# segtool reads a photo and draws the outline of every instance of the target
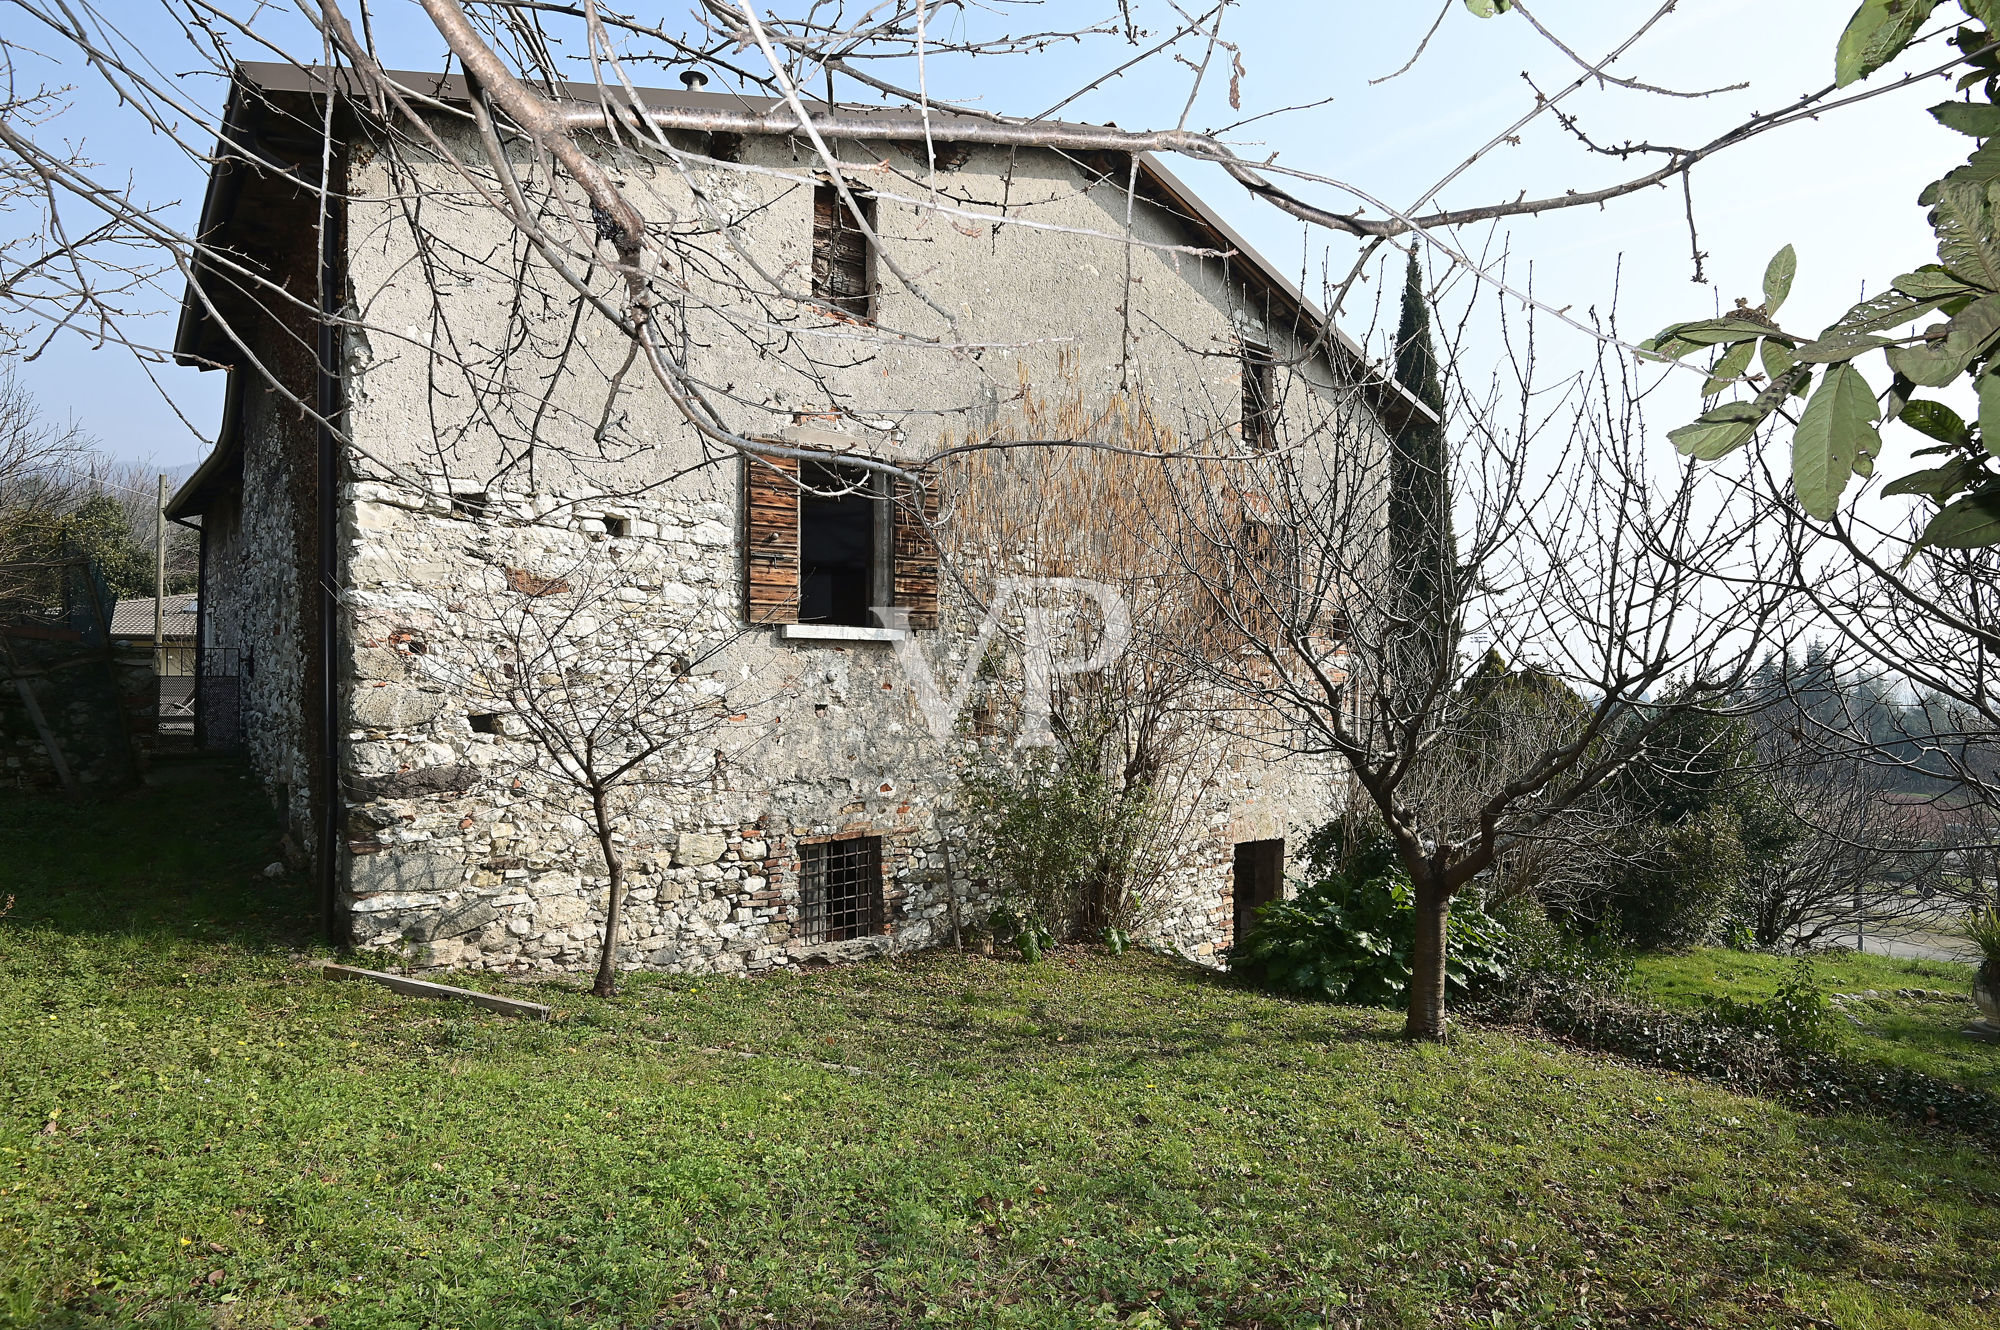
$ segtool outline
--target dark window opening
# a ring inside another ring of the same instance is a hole
[[[1247,447],[1262,450],[1274,447],[1276,442],[1276,408],[1275,369],[1270,349],[1247,341],[1242,348],[1242,438]]]
[[[812,245],[812,295],[856,319],[870,318],[870,296],[867,241],[860,225],[832,185],[821,185],[815,188]],[[872,230],[874,210],[870,199],[856,196],[863,218]]]
[[[877,504],[868,473],[856,468],[819,463],[803,463],[799,475],[802,491],[799,504],[800,590],[798,622],[871,627],[870,606],[876,548]]]
[[[485,491],[453,493],[451,497],[451,513],[453,517],[468,520],[479,520],[489,515],[491,505],[489,496]]]
[[[607,536],[624,538],[630,534],[631,525],[629,519],[622,517],[606,515],[603,519],[603,523]]]
[[[499,713],[473,713],[468,715],[469,728],[475,733],[495,735],[503,734]]]
[[[800,846],[800,911],[799,934],[806,943],[837,942],[880,933],[881,897],[881,841],[879,837],[854,837]]]
[[[707,155],[716,161],[736,163],[741,161],[745,141],[744,134],[718,131],[709,135]]]
[[[1256,908],[1283,897],[1285,843],[1282,838],[1239,843],[1234,846],[1233,899],[1233,942],[1241,942],[1254,928]]]

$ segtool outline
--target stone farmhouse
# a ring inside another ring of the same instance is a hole
[[[725,780],[639,803],[623,839],[631,871],[623,966],[734,974],[948,941],[947,911],[984,909],[980,884],[950,881],[936,816],[950,757],[925,729],[892,648],[913,633],[944,676],[965,663],[972,623],[928,538],[876,490],[823,500],[785,483],[799,460],[760,467],[712,455],[657,383],[620,370],[629,348],[557,281],[521,295],[522,248],[510,224],[404,126],[398,151],[365,100],[291,65],[240,67],[200,220],[205,253],[187,293],[176,349],[181,363],[229,375],[215,450],[172,500],[172,517],[201,519],[200,658],[238,671],[243,742],[289,822],[289,848],[315,873],[330,933],[358,945],[398,948],[421,964],[495,970],[584,970],[593,964],[606,891],[594,844],[571,813],[524,797],[508,766],[509,720],[474,700],[447,666],[464,631],[449,598],[507,561],[618,555],[632,571],[619,624],[691,614],[736,627],[724,673],[751,696]],[[681,228],[715,263],[687,263],[689,372],[742,410],[744,433],[828,453],[823,474],[840,478],[840,455],[901,458],[998,415],[1022,379],[1055,374],[1059,356],[1109,386],[1136,381],[1160,412],[1259,446],[1319,429],[1315,446],[1378,450],[1408,401],[1281,275],[1155,160],[951,143],[948,117],[932,147],[870,141],[868,111],[836,109],[853,127],[835,140],[884,252],[865,244],[807,142],[790,134],[676,133],[685,163],[605,138],[592,148],[651,220]],[[1185,853],[1146,929],[1152,941],[1211,964],[1251,906],[1283,891],[1284,847],[1342,801],[1331,770],[1264,751],[1236,753],[1189,796]],[[485,161],[461,79],[398,74],[429,95],[430,129],[462,160]],[[642,93],[650,105],[766,109],[769,104],[699,90]],[[937,306],[954,314],[956,350],[873,331],[938,327]],[[475,410],[478,373],[508,386]],[[901,608],[908,627],[885,627],[867,611]],[[322,128],[335,138],[321,192]]]

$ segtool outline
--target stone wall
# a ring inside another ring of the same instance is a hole
[[[236,436],[217,445],[240,449],[240,482],[210,502],[202,514],[204,581],[201,591],[203,647],[214,649],[204,668],[222,669],[233,656],[239,676],[239,715],[248,757],[287,821],[289,850],[306,857],[316,852],[317,659],[318,427],[302,404],[318,401],[317,326],[310,312],[317,304],[318,249],[316,228],[309,221],[281,232],[265,262],[291,299],[267,299],[234,328],[257,358],[257,365],[232,368],[228,390]]]
[[[567,336],[574,297],[530,258],[531,300],[478,263],[421,283],[407,199],[423,192],[425,234],[456,255],[504,253],[514,238],[449,168],[356,153],[345,229],[354,325],[343,337],[347,438],[340,455],[341,704],[341,903],[352,939],[438,965],[507,970],[581,970],[593,965],[607,882],[578,801],[478,694],[493,644],[468,606],[509,566],[543,577],[567,564],[619,562],[631,575],[607,602],[606,623],[638,639],[696,625],[736,637],[713,670],[733,709],[718,775],[703,787],[635,794],[620,826],[632,878],[621,964],[677,971],[745,972],[804,960],[796,935],[798,844],[842,833],[883,837],[887,933],[870,948],[926,946],[946,936],[954,899],[967,922],[991,906],[978,866],[953,861],[962,881],[944,882],[942,842],[960,749],[932,741],[887,645],[795,642],[742,624],[738,473],[732,455],[708,447],[643,372],[606,394],[628,349],[600,318],[583,318],[559,361],[538,351]],[[1288,357],[1300,349],[1235,266],[1167,209],[1126,196],[1058,154],[976,150],[950,181],[953,199],[1028,215],[1041,229],[956,225],[913,204],[879,201],[876,227],[900,264],[953,307],[958,326],[942,328],[921,296],[885,279],[876,312],[883,328],[924,330],[914,339],[832,328],[833,340],[743,337],[739,329],[798,317],[781,293],[752,290],[751,267],[798,283],[809,268],[811,162],[786,138],[746,143],[747,174],[701,167],[681,176],[654,158],[604,151],[647,215],[709,240],[709,262],[686,267],[691,372],[730,393],[744,432],[767,432],[836,398],[849,422],[887,419],[863,447],[922,453],[946,430],[988,423],[1024,378],[1050,381],[1066,357],[1092,386],[1133,385],[1194,438],[1229,431],[1242,400],[1236,347],[1249,334]],[[269,393],[245,402],[242,511],[211,521],[211,643],[246,650],[245,717],[256,762],[301,823],[310,809],[309,435]],[[1337,795],[1325,768],[1270,761],[1224,739],[1171,818],[1177,847],[1148,924],[1153,941],[1202,960],[1229,943],[1231,847],[1237,840],[1294,834],[1322,817]],[[1281,410],[1299,438],[1380,451],[1380,431],[1323,362],[1306,356]],[[947,604],[945,627],[921,637],[940,674],[965,667],[966,609]],[[848,144],[861,184],[902,187],[875,152]],[[524,341],[509,322],[525,307],[544,311]],[[479,156],[459,126],[439,126],[457,150]]]
[[[154,727],[157,687],[150,647],[109,649],[72,640],[61,631],[48,636],[14,635],[0,659],[0,783],[18,788],[57,789],[63,785],[46,743],[20,693],[20,683],[25,681],[72,778],[84,789],[109,791],[135,783],[142,773]],[[10,658],[20,677],[9,670]]]
[[[231,661],[238,670],[240,719],[248,758],[278,804],[295,844],[303,848],[312,845],[310,731],[313,722],[308,689],[304,589],[311,582],[297,545],[297,525],[310,522],[312,506],[302,507],[294,455],[267,423],[251,421],[241,493],[215,503],[202,517],[208,570],[203,589],[204,647],[222,649],[211,653],[204,668],[223,669]]]
[[[596,640],[638,642],[697,623],[729,645],[707,666],[731,716],[707,741],[721,757],[719,775],[693,788],[643,788],[623,803],[619,847],[630,874],[620,963],[627,968],[733,973],[947,942],[954,911],[964,925],[980,922],[996,900],[984,869],[959,849],[947,882],[944,851],[957,764],[1010,743],[967,726],[947,745],[932,740],[886,643],[775,643],[771,628],[743,629],[734,534],[715,504],[663,494],[613,500],[578,492],[496,499],[477,520],[453,516],[448,492],[407,493],[370,483],[347,495],[352,655],[345,687],[346,904],[352,940],[432,965],[508,971],[583,971],[595,966],[608,882],[580,791],[548,779],[548,756],[506,715],[489,722],[477,677],[497,659],[494,606],[522,601],[506,580],[510,569],[557,581],[615,565],[619,578],[596,589]],[[1142,938],[1207,963],[1230,941],[1232,845],[1313,825],[1330,808],[1335,788],[1325,769],[1269,762],[1217,738],[1167,820],[1178,851],[1150,901]],[[798,940],[800,844],[850,834],[882,838],[884,935],[865,942],[809,946]],[[970,607],[948,595],[942,630],[923,636],[937,674],[955,675],[974,635]],[[623,518],[630,536],[605,535],[606,516]]]

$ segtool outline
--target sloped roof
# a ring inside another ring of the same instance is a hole
[[[151,638],[154,631],[155,598],[147,597],[138,599],[120,599],[114,606],[111,625],[111,636],[115,638]],[[165,596],[163,632],[166,639],[193,639],[197,631],[197,594]]]

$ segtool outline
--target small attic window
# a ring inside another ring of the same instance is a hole
[[[1242,403],[1241,408],[1242,438],[1245,445],[1256,450],[1268,450],[1275,447],[1277,440],[1276,417],[1275,367],[1271,350],[1267,345],[1246,339],[1241,346]]]
[[[454,492],[451,496],[451,516],[465,520],[479,520],[489,516],[491,505],[490,496],[484,491]]]
[[[869,319],[871,302],[868,275],[868,245],[860,222],[873,226],[873,201],[865,197],[855,196],[863,215],[859,222],[832,184],[822,184],[815,188],[812,242],[812,296],[857,319]]]
[[[630,536],[631,524],[630,519],[621,516],[607,515],[602,519],[607,536],[619,538]]]
[[[467,716],[471,731],[479,734],[498,735],[503,733],[500,714],[496,713],[472,713]]]

